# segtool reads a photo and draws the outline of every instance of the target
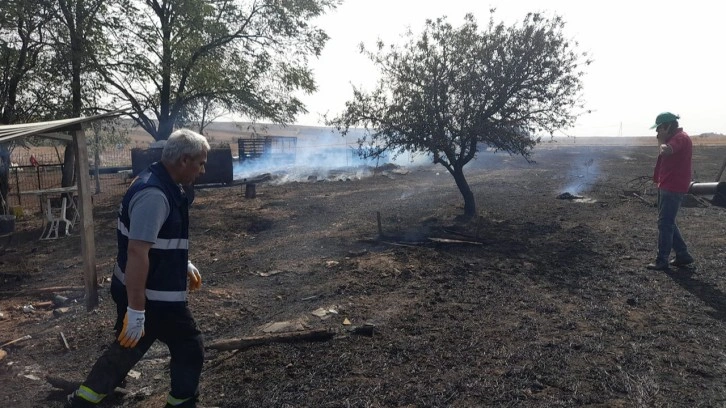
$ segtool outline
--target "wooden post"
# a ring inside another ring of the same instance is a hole
[[[16,183],[16,190],[18,202],[20,206],[24,205],[22,203],[20,191],[21,191],[20,187],[19,174],[17,167],[14,171],[15,175]]]
[[[80,232],[86,296],[86,308],[88,312],[98,307],[97,274],[95,260],[95,246],[93,212],[93,207],[91,199],[89,168],[89,159],[85,133],[82,127],[80,129],[73,131],[73,145],[76,150],[76,174],[79,201],[78,205],[80,212]]]
[[[248,183],[246,184],[245,193],[245,198],[249,198],[248,199],[257,197],[256,196],[256,184],[254,183]]]
[[[381,216],[380,212],[377,212],[377,224],[379,237],[383,237],[383,234],[381,220]]]

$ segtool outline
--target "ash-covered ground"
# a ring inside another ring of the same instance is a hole
[[[236,351],[208,350],[201,385],[201,407],[476,407],[488,406],[709,407],[726,405],[725,360],[721,339],[726,337],[726,284],[724,278],[726,210],[695,199],[680,213],[680,228],[697,260],[694,268],[652,273],[643,267],[655,256],[656,224],[655,191],[648,181],[655,160],[656,148],[643,146],[538,146],[531,164],[516,156],[486,153],[468,167],[467,176],[478,202],[478,218],[461,222],[463,201],[451,178],[441,166],[389,167],[362,177],[307,177],[295,182],[257,184],[255,199],[245,198],[245,186],[199,190],[192,212],[191,257],[204,277],[204,287],[191,295],[190,305],[209,344],[228,339],[256,336],[271,338],[280,327],[289,332],[329,329],[333,336],[324,340],[268,343]],[[63,391],[50,385],[47,376],[80,382],[112,336],[113,307],[107,289],[115,252],[115,203],[95,207],[97,261],[102,301],[97,311],[87,314],[79,291],[54,293],[74,299],[64,314],[42,305],[54,295],[39,288],[83,285],[79,235],[52,242],[38,241],[38,220],[20,223],[18,233],[0,257],[0,344],[29,334],[33,338],[3,348],[9,353],[0,363],[0,407],[58,407]],[[168,352],[161,344],[150,351],[106,406],[161,407],[168,391]],[[695,180],[714,181],[726,156],[726,148],[697,145],[694,154]],[[564,192],[583,198],[557,199]],[[26,305],[37,305],[34,312],[22,312]],[[59,339],[62,331],[70,350]]]

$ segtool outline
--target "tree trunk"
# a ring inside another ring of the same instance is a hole
[[[82,101],[81,76],[82,72],[82,61],[84,57],[84,36],[83,27],[87,22],[83,12],[84,2],[77,2],[76,4],[67,4],[72,8],[66,16],[69,30],[71,55],[71,83],[72,109],[72,117],[81,117]],[[71,186],[75,180],[75,169],[76,153],[72,143],[67,143],[65,148],[63,172],[61,186],[66,187]]]
[[[98,151],[96,151],[94,155],[94,172],[95,184],[96,188],[95,190],[95,194],[100,194],[101,192],[101,188],[99,171],[100,163],[100,155]],[[97,142],[98,144],[98,139]]]
[[[3,202],[9,205],[8,201],[9,179],[10,157],[10,153],[8,148],[6,144],[0,144],[0,202]],[[7,208],[0,208],[0,213],[4,213],[10,210]]]
[[[163,140],[167,140],[172,132],[173,130],[173,121],[170,119],[164,121],[160,121],[158,127],[158,132],[156,136],[156,141]]]
[[[75,170],[75,159],[76,157],[72,143],[67,143],[65,148],[61,187],[68,187],[72,185],[74,181]]]
[[[464,175],[463,168],[454,168],[452,175],[464,199],[464,215],[468,217],[474,217],[476,214],[476,205],[474,195],[469,186]]]
[[[94,154],[94,176],[95,180],[96,188],[95,194],[101,194],[101,188],[99,171],[100,163],[100,137],[99,132],[94,132],[95,145]]]

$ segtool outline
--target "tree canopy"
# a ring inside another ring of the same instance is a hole
[[[532,136],[540,132],[551,132],[573,125],[582,106],[580,101],[582,66],[588,64],[587,55],[576,50],[577,45],[566,38],[563,31],[565,23],[559,16],[549,18],[537,13],[528,13],[521,22],[511,25],[495,22],[492,9],[488,25],[481,31],[473,15],[467,14],[461,27],[453,27],[445,17],[426,21],[423,32],[417,35],[407,32],[405,44],[387,46],[380,41],[372,52],[361,45],[361,50],[380,70],[381,75],[377,86],[370,92],[355,88],[342,113],[328,122],[346,134],[353,127],[363,127],[366,133],[358,141],[364,156],[396,155],[405,151],[430,153],[434,163],[439,163],[450,172],[463,196],[465,216],[476,215],[476,202],[464,175],[464,166],[476,157],[479,149],[484,146],[522,156],[528,160],[539,138]]]
[[[157,140],[167,139],[174,126],[200,114],[193,114],[189,108],[213,106],[255,119],[263,117],[279,124],[292,121],[296,114],[305,112],[303,103],[293,95],[296,91],[311,92],[316,89],[312,74],[307,65],[309,56],[319,56],[328,36],[309,22],[338,4],[339,0],[254,0],[250,1],[174,0],[128,0],[118,15],[119,25],[109,26],[107,36],[116,39],[105,59],[97,61],[99,71],[111,86],[110,92],[116,105],[127,103],[134,109],[134,119]]]
[[[201,129],[223,113],[237,114],[254,120],[265,119],[282,124],[293,121],[296,115],[305,112],[304,104],[294,95],[313,92],[316,87],[307,59],[319,56],[328,36],[311,22],[317,17],[337,7],[339,0],[0,0],[0,123],[6,124],[53,119],[131,107],[133,119],[156,140],[167,139],[174,127],[195,123]],[[4,143],[0,147],[0,195],[6,194],[10,147]],[[62,185],[69,185],[73,179],[74,160],[73,149],[66,149]]]

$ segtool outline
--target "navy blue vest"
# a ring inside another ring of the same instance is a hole
[[[128,233],[130,226],[128,208],[134,194],[146,188],[154,187],[159,189],[165,194],[170,206],[170,214],[163,224],[155,242],[149,252],[149,270],[146,287],[146,295],[147,303],[157,304],[186,303],[187,295],[188,232],[189,224],[188,208],[191,202],[178,184],[173,181],[162,163],[156,162],[151,165],[134,180],[124,196],[119,211],[117,231],[118,250],[117,263],[112,281],[112,289],[124,287],[128,247]]]

